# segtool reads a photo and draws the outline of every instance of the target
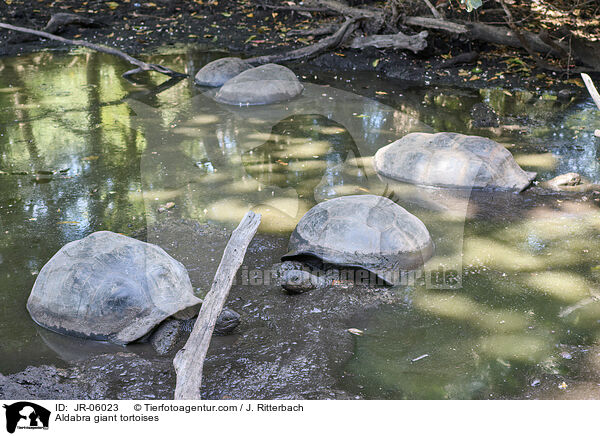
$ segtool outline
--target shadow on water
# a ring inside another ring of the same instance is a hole
[[[10,373],[31,365],[77,361],[84,356],[113,351],[112,345],[92,343],[83,351],[79,342],[41,330],[31,320],[24,306],[39,270],[62,245],[97,230],[110,230],[131,235],[148,227],[147,240],[168,247],[178,243],[179,233],[152,233],[151,228],[178,217],[231,230],[249,208],[264,214],[260,232],[283,252],[290,231],[313,204],[341,195],[368,193],[388,195],[424,221],[436,245],[436,254],[425,270],[452,270],[461,287],[443,290],[422,278],[398,290],[404,302],[361,311],[348,326],[363,329],[365,335],[354,337],[354,353],[336,367],[339,389],[368,398],[492,398],[536,396],[536,387],[544,387],[544,396],[557,396],[568,385],[586,384],[595,378],[593,350],[598,339],[600,260],[600,221],[595,194],[552,194],[535,187],[520,195],[426,189],[381,179],[374,173],[370,160],[376,150],[410,131],[450,131],[486,135],[506,145],[525,169],[539,172],[542,180],[567,171],[577,171],[598,183],[600,177],[594,128],[600,128],[600,117],[589,100],[575,99],[560,103],[554,96],[515,91],[411,87],[362,75],[333,80],[324,72],[321,85],[307,83],[303,97],[266,108],[238,108],[219,105],[209,97],[213,91],[195,88],[190,80],[165,85],[160,77],[150,76],[144,84],[134,85],[119,78],[125,67],[117,60],[100,54],[46,52],[0,60],[0,267],[0,326],[1,372]],[[246,353],[231,366],[241,375],[246,361],[274,358],[283,345],[259,343],[275,329],[302,330],[298,325],[265,326],[265,313],[254,312],[264,298],[271,302],[264,310],[273,321],[294,323],[300,320],[285,315],[295,303],[273,288],[250,294],[234,287],[231,299],[248,318],[235,345]],[[221,245],[198,249],[205,258],[186,263],[199,294],[205,293],[219,260]],[[205,63],[224,54],[177,50],[159,55],[161,63],[192,73]],[[478,129],[471,127],[469,110],[478,102],[487,102],[502,118],[498,128]],[[268,266],[273,249],[266,241],[263,248],[255,247],[248,262]],[[352,85],[365,80],[381,92],[379,101],[362,96]],[[158,210],[170,201],[176,206],[164,213]]]

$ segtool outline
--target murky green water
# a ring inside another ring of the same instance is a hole
[[[100,229],[131,234],[166,215],[158,210],[170,201],[176,205],[168,214],[232,228],[249,208],[264,214],[261,230],[285,239],[303,214],[316,203],[339,195],[369,193],[390,195],[425,222],[436,244],[436,256],[427,264],[426,273],[442,267],[458,272],[459,289],[442,289],[420,279],[403,289],[407,304],[366,314],[355,325],[366,333],[356,338],[354,356],[340,373],[340,386],[369,398],[490,398],[524,396],[532,386],[560,392],[564,376],[572,383],[593,381],[596,373],[581,369],[593,366],[600,306],[597,302],[600,218],[593,194],[549,195],[530,191],[519,195],[494,193],[470,202],[468,193],[449,193],[384,182],[374,174],[369,160],[377,149],[411,131],[453,131],[486,135],[508,146],[524,169],[538,171],[540,180],[574,170],[599,183],[598,140],[590,133],[600,126],[600,114],[586,98],[560,104],[554,97],[514,91],[416,88],[363,75],[336,78],[327,73],[307,77],[305,95],[289,103],[262,108],[221,107],[186,80],[164,90],[157,87],[164,79],[155,75],[142,85],[130,84],[119,76],[127,67],[110,57],[96,54],[44,52],[21,57],[0,59],[0,282],[0,372],[10,373],[35,364],[60,362],[47,337],[31,320],[24,306],[39,269],[64,244]],[[152,59],[183,70],[194,71],[218,55],[183,50]],[[469,109],[482,100],[493,106],[504,119],[499,129],[472,129],[469,124]]]

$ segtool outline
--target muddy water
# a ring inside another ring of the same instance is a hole
[[[393,290],[397,298],[370,310],[368,305],[341,324],[322,322],[323,329],[335,329],[330,338],[345,336],[343,327],[360,328],[365,335],[338,339],[350,346],[348,355],[326,341],[336,389],[365,398],[432,398],[581,397],[595,395],[599,306],[597,299],[600,262],[598,193],[553,194],[536,187],[521,194],[450,191],[417,188],[378,178],[369,161],[377,149],[411,131],[454,131],[488,136],[506,145],[525,169],[538,172],[540,181],[571,170],[600,183],[597,143],[591,132],[600,126],[600,114],[586,97],[559,102],[554,95],[489,89],[478,91],[456,88],[421,88],[364,75],[341,76],[298,68],[307,88],[300,99],[266,108],[229,108],[213,103],[209,90],[195,88],[188,80],[164,90],[161,77],[146,78],[144,83],[130,84],[119,77],[127,67],[109,57],[94,54],[46,52],[1,60],[0,105],[0,308],[0,373],[12,373],[34,364],[74,362],[89,353],[113,352],[119,348],[87,341],[74,343],[36,327],[25,310],[25,301],[41,267],[63,244],[101,229],[133,235],[148,226],[147,239],[175,249],[185,232],[152,232],[163,223],[181,218],[231,230],[249,208],[264,214],[259,237],[247,263],[264,269],[284,251],[288,235],[302,215],[316,203],[341,195],[368,193],[385,194],[421,218],[429,228],[436,245],[436,255],[417,278]],[[219,339],[220,362],[234,361],[235,374],[244,374],[244,362],[268,360],[299,347],[311,351],[296,318],[284,316],[293,307],[311,317],[310,325],[318,330],[321,307],[285,302],[286,295],[261,285],[257,292],[232,289],[232,303],[246,318],[235,350]],[[197,249],[202,260],[184,259],[200,296],[206,291],[226,237],[220,243]],[[222,54],[177,50],[151,59],[191,72]],[[476,129],[470,125],[469,110],[477,102],[488,102],[501,116],[500,128]],[[279,397],[292,396],[295,383],[273,382]],[[276,330],[298,333],[298,343],[284,333],[285,343],[277,343]],[[311,377],[298,368],[289,380]],[[158,210],[171,201],[175,206],[164,213]],[[318,371],[318,358],[307,369]],[[245,390],[266,398],[265,391]],[[321,300],[340,305],[335,298]]]

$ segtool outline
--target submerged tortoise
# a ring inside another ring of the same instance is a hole
[[[202,300],[195,296],[187,271],[182,264],[171,257],[161,247],[108,231],[101,231],[65,245],[44,266],[36,280],[27,303],[27,309],[36,323],[55,332],[98,340],[104,340],[119,344],[125,344],[144,338],[166,319],[185,320],[197,316]],[[181,329],[186,327],[180,322]]]
[[[411,133],[377,151],[374,158],[374,167],[380,175],[393,179],[419,185],[464,188],[480,188],[522,191],[530,185],[537,173],[523,171],[515,161],[511,153],[502,145],[487,138],[445,132],[436,134],[422,133]]]
[[[328,200],[315,206],[304,215],[290,237],[289,252],[282,257],[281,276],[283,287],[291,292],[297,293],[311,289],[324,287],[331,283],[326,277],[315,277],[305,269],[297,269],[298,261],[317,260],[322,264],[362,269],[372,273],[389,285],[397,284],[400,280],[400,273],[421,267],[433,254],[434,246],[427,228],[418,218],[411,214],[388,198],[375,195],[351,195]]]

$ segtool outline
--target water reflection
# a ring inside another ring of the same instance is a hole
[[[247,173],[264,185],[275,185],[281,188],[294,188],[300,197],[306,197],[316,202],[338,195],[333,187],[346,185],[350,183],[358,186],[367,184],[364,165],[357,166],[357,177],[349,180],[342,167],[350,158],[361,158],[360,151],[352,137],[344,126],[321,115],[312,115],[293,115],[281,121],[273,127],[269,139],[264,144],[243,153],[242,160]]]
[[[391,92],[396,84],[368,79],[389,92],[388,105],[347,91],[308,83],[302,98],[269,107],[239,108],[220,105],[186,80],[168,88],[153,75],[140,87],[119,78],[127,66],[112,58],[100,54],[44,52],[22,57],[1,59],[0,96],[0,275],[3,283],[0,294],[0,372],[13,372],[30,365],[77,358],[77,346],[38,332],[25,310],[25,303],[39,269],[62,245],[96,230],[111,230],[128,234],[169,217],[180,217],[232,228],[249,208],[263,213],[262,232],[270,232],[285,240],[300,218],[315,203],[334,196],[361,193],[386,194],[426,222],[436,245],[436,255],[428,264],[428,269],[451,266],[461,273],[462,289],[441,290],[419,283],[398,291],[407,292],[407,305],[364,316],[365,335],[357,339],[356,352],[340,377],[345,388],[375,398],[483,398],[517,395],[534,378],[562,376],[565,366],[560,354],[564,345],[581,346],[597,341],[598,297],[600,254],[598,209],[576,197],[559,199],[526,192],[520,195],[488,194],[481,204],[474,193],[420,188],[383,179],[374,174],[370,159],[377,149],[411,131],[446,130],[487,135],[509,146],[520,164],[545,178],[575,170],[598,182],[597,141],[589,135],[600,126],[600,118],[589,101],[561,103],[525,93],[508,94],[500,90],[404,89],[401,97]],[[475,130],[469,127],[469,110],[475,102],[488,102],[506,121],[499,129]],[[185,50],[160,56],[159,62],[176,69],[193,69],[222,54],[200,54]],[[150,235],[149,240],[166,243],[171,235]],[[167,201],[177,205],[167,213],[158,212]],[[204,290],[210,283],[193,283]]]

